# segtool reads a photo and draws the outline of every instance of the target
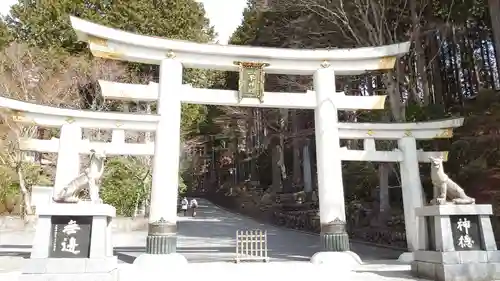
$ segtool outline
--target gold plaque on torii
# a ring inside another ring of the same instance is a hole
[[[235,64],[239,66],[239,80],[238,103],[244,98],[257,98],[262,104],[264,96],[264,90],[265,76],[264,67],[269,66],[269,63],[247,62],[235,62]]]

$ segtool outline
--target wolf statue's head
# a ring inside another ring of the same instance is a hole
[[[105,151],[101,150],[92,149],[90,150],[91,154],[91,158],[93,158],[99,160],[104,160],[106,157]]]
[[[440,157],[429,157],[431,165],[431,169],[439,169],[443,166],[443,162],[444,160],[442,156]]]

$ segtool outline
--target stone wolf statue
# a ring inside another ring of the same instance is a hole
[[[451,180],[448,176],[444,171],[443,164],[443,158],[441,157],[435,158],[430,156],[431,164],[431,178],[433,186],[433,198],[430,203],[434,205],[439,205],[447,203],[447,198],[451,200],[451,203],[456,204],[475,204],[475,199],[470,197],[466,195],[464,191],[458,184]]]
[[[88,188],[91,202],[97,204],[103,203],[99,196],[99,182],[104,170],[104,161],[106,157],[105,153],[102,151],[97,152],[92,148],[90,156],[90,164],[81,174],[60,190],[56,192],[52,200],[57,203],[77,203],[81,201],[79,194],[86,188]]]

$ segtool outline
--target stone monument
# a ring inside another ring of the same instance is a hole
[[[411,265],[411,272],[419,278],[427,278],[439,281],[482,281],[500,279],[500,252],[497,248],[491,224],[490,217],[493,213],[491,205],[484,205],[476,204],[474,199],[466,195],[463,189],[449,178],[444,172],[442,163],[443,159],[437,158],[431,158],[431,173],[434,190],[434,198],[431,202],[432,205],[417,208],[416,213],[418,220],[418,249],[413,253],[414,259]]]
[[[111,220],[116,214],[115,207],[103,203],[99,196],[99,189],[98,182],[103,173],[105,154],[101,152],[91,151],[91,159],[89,167],[64,187],[55,187],[53,202],[37,206],[37,214],[38,218],[31,256],[23,268],[20,280],[24,281],[45,280],[72,280],[76,278],[83,278],[91,280],[99,280],[114,281],[118,279],[117,268],[117,259],[113,254],[113,247],[111,237]],[[78,195],[87,187],[92,201],[82,201]],[[59,166],[65,163],[58,163]]]

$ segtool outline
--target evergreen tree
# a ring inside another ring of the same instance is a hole
[[[87,46],[82,42],[77,42],[76,34],[71,27],[69,19],[69,15],[74,15],[82,18],[101,23],[106,23],[105,17],[111,8],[110,1],[90,0],[29,0],[25,1],[20,1],[11,7],[10,15],[7,18],[7,22],[11,30],[15,40],[23,43],[27,43],[32,46],[49,49],[54,47],[63,49],[72,53],[79,52],[86,50]]]
[[[203,6],[194,0],[99,0],[25,0],[11,7],[11,15],[6,18],[16,40],[43,48],[60,47],[70,52],[80,52],[88,49],[85,43],[77,42],[75,34],[70,25],[69,16],[72,15],[104,25],[128,31],[147,35],[202,42],[207,42],[213,39],[214,35],[213,29],[206,18]]]
[[[258,30],[257,26],[261,18],[261,13],[255,0],[247,0],[247,6],[243,12],[243,18],[242,22],[233,33],[229,41],[230,44],[239,45],[251,45],[255,38],[257,34]]]
[[[202,4],[194,0],[48,0],[24,0],[11,7],[11,15],[6,18],[15,40],[39,47],[48,49],[59,48],[72,54],[88,51],[87,42],[78,42],[69,20],[69,16],[72,15],[114,28],[145,35],[192,41],[203,43],[211,41],[215,37],[214,29],[210,26]],[[197,130],[198,124],[205,119],[206,107],[202,105],[183,105],[182,122],[181,126],[185,135]],[[202,87],[208,87],[212,82],[212,75],[208,75],[207,71],[186,69],[185,82]],[[139,67],[135,64],[131,64],[141,77],[150,76],[157,77],[158,66]]]
[[[7,25],[3,19],[0,19],[0,50],[4,48],[12,39],[11,33],[10,33]]]

